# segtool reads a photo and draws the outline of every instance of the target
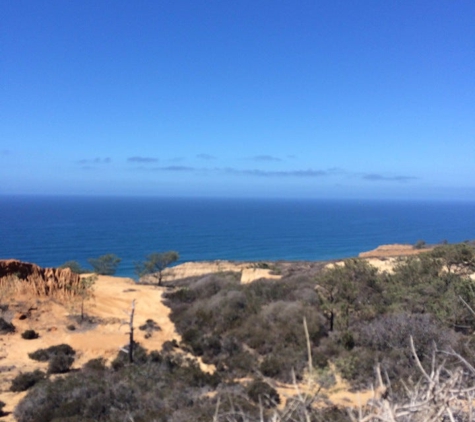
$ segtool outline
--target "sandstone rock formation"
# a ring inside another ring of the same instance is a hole
[[[51,296],[60,293],[64,295],[74,295],[80,283],[80,275],[74,273],[68,268],[42,268],[35,264],[23,262],[11,259],[9,260],[0,260],[0,286],[9,283],[21,284],[38,296]]]
[[[163,281],[171,281],[188,277],[201,276],[208,274],[223,272],[236,272],[241,274],[241,283],[249,283],[258,279],[264,278],[269,279],[280,279],[281,275],[276,275],[269,269],[256,268],[256,263],[248,262],[235,262],[223,260],[217,260],[215,261],[187,262],[173,267],[168,268],[163,271]],[[156,283],[157,278],[152,275],[141,278],[141,282]]]

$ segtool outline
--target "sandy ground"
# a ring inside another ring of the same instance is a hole
[[[129,331],[127,323],[132,302],[135,298],[135,339],[149,350],[160,350],[165,340],[181,340],[169,318],[170,310],[162,302],[163,288],[135,284],[131,279],[124,278],[100,276],[95,284],[95,298],[86,303],[85,309],[87,314],[98,319],[100,323],[84,328],[77,324],[78,329],[71,331],[66,327],[75,322],[70,319],[71,313],[77,313],[78,306],[68,303],[58,303],[50,299],[39,302],[17,296],[14,300],[20,303],[12,322],[17,327],[16,334],[0,335],[0,399],[6,403],[5,411],[11,411],[25,393],[12,393],[8,391],[11,381],[18,373],[31,371],[37,368],[44,369],[48,364],[30,360],[27,353],[43,348],[63,343],[71,345],[78,353],[73,367],[79,367],[92,358],[103,357],[110,361],[116,356],[120,348],[127,344]],[[136,329],[148,319],[153,319],[160,328],[160,332],[155,330],[149,339],[145,339],[145,331]],[[27,329],[34,329],[41,335],[36,340],[23,340],[20,334]],[[29,316],[25,319],[19,319],[22,314]],[[9,416],[1,420],[14,420]]]

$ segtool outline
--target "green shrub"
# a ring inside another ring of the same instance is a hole
[[[83,365],[83,370],[90,371],[104,371],[107,369],[106,362],[104,358],[96,358],[90,360]]]
[[[6,334],[15,332],[15,326],[11,323],[7,322],[3,317],[0,317],[0,334]]]
[[[89,264],[92,266],[95,273],[101,275],[114,275],[120,262],[121,262],[121,258],[117,257],[115,254],[107,254],[101,256],[97,258],[92,258],[88,259]]]
[[[19,392],[27,390],[39,382],[45,379],[45,373],[40,370],[36,370],[32,372],[21,373],[14,378],[10,387],[10,391],[15,392]]]
[[[32,330],[25,330],[21,335],[23,339],[31,340],[32,339],[36,339],[40,336],[39,335],[36,331]]]
[[[76,353],[72,347],[66,344],[61,344],[59,345],[52,346],[46,349],[39,349],[34,352],[27,354],[31,359],[43,362],[49,361],[53,357],[58,355],[62,355],[74,357],[75,353]]]
[[[80,264],[76,261],[70,260],[72,261],[68,261],[61,265],[59,268],[69,268],[73,273],[80,274],[86,273],[89,271],[86,269],[82,268]]]
[[[247,393],[250,399],[254,402],[258,404],[262,404],[265,408],[271,408],[277,406],[280,402],[280,397],[277,391],[272,387],[268,384],[260,380],[255,380],[247,387]]]
[[[48,369],[48,373],[51,374],[65,373],[69,371],[74,361],[74,356],[61,353],[54,355],[49,359]]]
[[[155,321],[151,319],[147,319],[145,324],[139,326],[139,330],[144,331],[146,331],[145,338],[150,338],[152,335],[154,331],[160,331],[161,329]]]
[[[129,345],[125,345],[119,352],[115,359],[111,363],[111,367],[116,371],[123,368],[129,364],[129,356],[128,351]],[[133,347],[133,363],[136,365],[142,365],[148,362],[148,357],[146,349],[142,347],[138,342],[134,342]]]
[[[267,356],[263,361],[260,366],[260,370],[264,376],[273,378],[280,374],[281,370],[280,364],[280,360],[275,356],[271,355],[273,356]]]
[[[197,295],[196,291],[193,290],[188,288],[181,288],[174,292],[169,293],[165,296],[169,299],[173,301],[185,303],[192,303],[196,299]]]
[[[423,240],[419,240],[414,244],[413,248],[416,249],[424,249],[426,246],[426,242]]]
[[[215,388],[220,382],[219,376],[202,372],[197,363],[168,354],[151,353],[143,364],[122,366],[116,370],[110,368],[96,369],[97,361],[78,371],[72,372],[64,376],[47,380],[39,388],[33,387],[15,409],[14,415],[18,422],[89,421],[98,421],[109,422],[123,420],[125,411],[129,420],[150,421],[212,420],[215,405],[210,398],[203,397],[203,393]]]
[[[40,362],[47,362],[50,358],[50,353],[46,350],[48,349],[39,349],[35,351],[28,354],[29,358]]]

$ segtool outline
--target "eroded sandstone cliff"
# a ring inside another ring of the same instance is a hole
[[[9,260],[0,260],[0,285],[4,285],[7,283],[21,283],[28,287],[28,289],[38,296],[50,296],[59,293],[74,295],[78,290],[80,283],[80,275],[74,273],[68,268],[42,268],[35,264],[23,262],[18,260],[11,259]]]

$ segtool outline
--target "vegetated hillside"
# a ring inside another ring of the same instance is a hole
[[[97,361],[91,362],[78,372],[55,380],[51,377],[34,385],[14,413],[19,421],[45,421],[56,420],[93,421],[131,420],[138,421],[236,421],[271,420],[281,398],[275,388],[282,382],[304,381],[309,378],[309,348],[312,356],[312,377],[325,386],[333,382],[333,366],[357,389],[369,387],[375,380],[374,366],[379,363],[384,377],[391,386],[382,396],[390,403],[404,403],[405,392],[402,381],[417,380],[421,367],[430,370],[433,356],[446,358],[443,370],[437,372],[438,383],[454,379],[452,369],[461,365],[457,353],[465,358],[467,367],[475,364],[473,333],[475,328],[475,316],[470,307],[475,307],[475,291],[469,275],[475,269],[475,254],[472,246],[464,244],[439,247],[426,254],[400,259],[392,273],[380,273],[363,260],[353,259],[326,269],[321,266],[283,266],[281,280],[260,280],[243,286],[235,273],[221,273],[174,282],[166,296],[166,303],[172,309],[171,318],[182,338],[180,345],[169,341],[160,352],[146,352],[136,345],[137,359],[131,366],[118,357],[110,368]],[[322,394],[287,401],[276,420],[287,421],[350,420],[346,411],[329,405]],[[456,420],[469,420],[470,399],[460,406],[460,393],[456,402],[441,396],[431,401],[425,400],[424,406],[442,406],[437,421],[447,412]],[[203,373],[197,365],[183,357],[185,350],[216,366],[215,374]],[[446,391],[460,391],[467,385],[473,386],[473,375],[466,371]],[[417,413],[430,414],[428,408],[420,406],[397,420],[417,420]],[[414,352],[410,346],[410,337],[414,340]],[[372,408],[368,406],[362,413],[370,413]],[[304,319],[308,328],[307,336],[304,327]]]

